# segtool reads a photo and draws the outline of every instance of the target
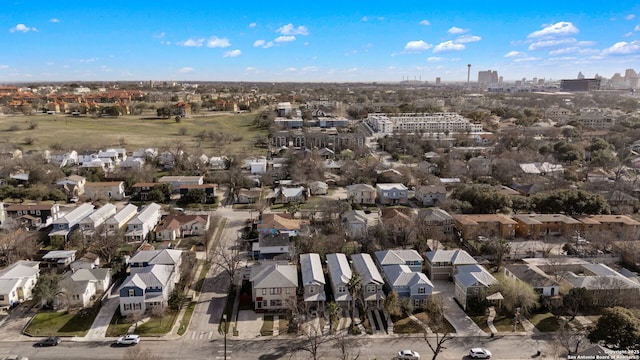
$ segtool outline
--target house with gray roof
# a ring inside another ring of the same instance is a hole
[[[301,271],[302,285],[304,288],[303,298],[309,309],[313,309],[320,310],[324,309],[326,298],[324,287],[326,283],[321,261],[319,254],[315,253],[308,253],[306,254],[301,254],[299,259]]]
[[[129,221],[135,217],[138,211],[138,207],[132,204],[127,204],[126,206],[119,210],[111,217],[104,222],[105,226],[105,231],[106,235],[114,235],[118,233]]]
[[[89,306],[97,299],[97,295],[106,291],[109,287],[111,283],[111,268],[96,268],[94,269],[80,269],[73,272],[67,272],[61,282],[61,286],[63,290],[63,294],[59,295],[56,300],[59,307],[69,305],[82,307],[84,308]]]
[[[352,298],[349,292],[348,284],[352,276],[352,271],[345,254],[341,253],[334,253],[326,255],[329,278],[332,289],[334,300],[339,306],[349,308],[351,307]]]
[[[432,283],[424,273],[414,271],[408,266],[403,264],[385,265],[382,270],[385,279],[391,291],[395,292],[400,298],[409,298],[416,307],[422,306],[424,303],[433,292],[434,287]]]
[[[274,198],[276,203],[289,204],[287,203],[295,202],[302,203],[306,201],[307,194],[306,189],[302,186],[296,186],[292,187],[279,187],[275,189],[274,194]]]
[[[124,316],[134,313],[144,313],[155,307],[166,308],[169,296],[173,290],[175,283],[175,267],[170,265],[153,265],[151,266],[131,268],[131,274],[124,280],[119,289],[120,301],[120,313]]]
[[[446,200],[447,192],[443,185],[424,185],[417,188],[415,192],[415,197],[422,206],[436,206],[443,203]]]
[[[161,218],[161,206],[155,203],[150,203],[145,207],[134,217],[127,223],[127,230],[124,237],[129,241],[143,241],[159,222]]]
[[[90,215],[93,211],[95,207],[89,203],[84,203],[62,216],[53,221],[53,228],[49,235],[50,238],[61,237],[66,241],[70,233],[78,228],[81,220]]]
[[[561,284],[570,288],[584,288],[591,294],[594,305],[605,306],[618,306],[631,307],[640,305],[640,284],[625,276],[605,264],[592,264],[588,263],[582,265],[580,270],[560,272]]]
[[[376,201],[376,197],[377,193],[375,188],[373,186],[366,184],[354,184],[346,187],[347,191],[347,200],[353,203],[364,204],[368,204],[373,205]]]
[[[439,250],[427,252],[425,255],[426,261],[426,269],[430,279],[433,280],[445,280],[451,278],[456,273],[459,266],[466,265],[477,264],[477,261],[469,254],[465,250],[457,249],[455,250]]]
[[[426,228],[432,233],[440,234],[449,235],[453,233],[454,225],[454,218],[447,212],[441,209],[436,207],[429,208],[420,210],[418,216],[421,222],[421,226]]]
[[[378,308],[382,305],[385,298],[383,290],[384,281],[370,254],[364,253],[360,253],[358,254],[353,254],[351,257],[354,269],[360,277],[361,283],[361,292],[364,302],[368,303],[368,305]]]
[[[50,251],[42,257],[41,268],[55,268],[61,273],[74,262],[76,258],[76,254],[77,250],[54,250]]]
[[[505,266],[504,272],[505,276],[515,278],[524,282],[532,286],[534,290],[544,297],[559,295],[560,283],[553,279],[553,278],[537,267],[529,264],[510,264]]]
[[[176,267],[178,271],[181,265],[182,255],[182,250],[170,249],[163,249],[161,250],[142,250],[138,252],[130,258],[129,262],[130,268],[146,267],[154,265],[168,265]]]
[[[109,218],[116,214],[116,206],[110,203],[107,203],[80,221],[80,230],[85,237],[89,237],[95,234],[96,230]]]
[[[380,216],[379,212],[366,212],[362,210],[348,210],[340,215],[346,235],[351,238],[359,238],[367,235],[369,230],[380,223]]]
[[[408,188],[404,184],[400,183],[378,183],[376,185],[377,199],[380,204],[387,205],[408,205]]]
[[[411,271],[418,272],[422,271],[423,258],[417,251],[410,249],[395,249],[391,250],[384,250],[375,252],[375,259],[382,270],[385,266],[394,265],[406,265]]]
[[[6,308],[15,306],[24,301],[32,299],[32,292],[39,278],[39,262],[33,261],[20,260],[0,271],[0,307]]]
[[[484,267],[478,264],[473,264],[471,265],[462,265],[457,267],[457,272],[454,276],[455,294],[455,298],[466,311],[468,301],[473,298],[486,298],[489,286],[490,286],[498,282]]]
[[[279,311],[290,307],[292,303],[296,303],[296,293],[298,285],[298,278],[296,266],[285,263],[277,262],[269,262],[265,262],[256,264],[252,267],[249,280],[252,286],[252,297],[256,312],[275,311]]]

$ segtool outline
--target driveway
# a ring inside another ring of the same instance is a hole
[[[238,322],[237,326],[238,330],[238,339],[254,339],[260,337],[260,331],[264,322],[262,314],[255,313],[253,310],[238,310]]]
[[[87,333],[85,337],[87,339],[104,339],[106,335],[106,331],[115,312],[119,306],[119,296],[109,296],[106,302],[101,306],[100,310],[93,323],[90,329]]]
[[[487,333],[478,327],[475,323],[462,309],[454,299],[455,291],[455,287],[454,283],[444,280],[446,281],[434,281],[434,294],[439,293],[444,301],[444,314],[447,321],[455,328],[456,332],[459,336],[487,336]]]

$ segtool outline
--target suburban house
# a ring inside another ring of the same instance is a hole
[[[581,222],[571,217],[561,214],[516,214],[511,217],[517,222],[515,230],[517,236],[532,239],[539,239],[551,236],[572,236],[575,232],[580,230]]]
[[[99,199],[121,201],[125,196],[124,187],[124,182],[120,181],[116,181],[112,182],[87,182],[85,185],[85,192],[84,197],[85,197],[91,200],[97,200]]]
[[[423,227],[432,234],[438,234],[449,235],[453,234],[454,226],[454,219],[448,212],[436,207],[431,207],[433,208],[421,209],[418,214],[418,218],[422,227]]]
[[[347,191],[347,198],[351,203],[364,204],[374,205],[376,202],[376,190],[373,186],[366,184],[354,184],[346,187]]]
[[[132,204],[128,204],[118,211],[111,217],[105,221],[105,233],[108,235],[112,235],[116,234],[136,215],[138,211],[137,206]]]
[[[209,163],[211,170],[223,170],[227,169],[229,160],[226,156],[211,156],[213,157],[209,158]]]
[[[628,278],[604,264],[592,264],[588,263],[582,265],[580,270],[576,271],[569,271],[559,272],[561,285],[571,288],[585,288],[591,295],[593,300],[593,304],[608,307],[613,306],[634,307],[640,305],[640,284]]]
[[[354,270],[360,275],[362,289],[361,292],[364,302],[371,306],[378,308],[383,304],[385,297],[383,290],[384,281],[370,254],[364,253],[358,253],[351,256],[354,268]]]
[[[139,251],[129,260],[130,270],[130,274],[119,288],[120,300],[120,311],[125,316],[129,314],[138,312],[143,313],[156,306],[166,307],[169,296],[180,277],[180,267],[182,259],[182,250],[165,249],[163,250],[145,250]]]
[[[61,273],[69,267],[76,259],[76,254],[77,250],[56,250],[47,252],[42,258],[41,268],[57,269],[58,272]]]
[[[328,186],[326,182],[320,181],[314,181],[310,183],[309,184],[309,191],[310,195],[326,195],[328,192]]]
[[[518,279],[532,286],[534,290],[542,296],[546,297],[559,296],[560,283],[553,279],[553,278],[537,267],[529,264],[509,264],[505,266],[504,273],[506,277],[510,277]]]
[[[4,209],[8,218],[14,219],[17,223],[31,227],[36,227],[47,226],[53,223],[53,221],[57,220],[60,215],[60,209],[59,204],[10,204]]]
[[[415,192],[415,197],[422,206],[437,206],[443,203],[446,199],[447,191],[443,185],[425,185],[417,188]]]
[[[157,240],[168,240],[172,241],[187,236],[200,236],[205,234],[209,227],[210,222],[208,214],[204,214],[200,215],[168,215],[161,224],[157,226],[155,232]]]
[[[581,233],[586,237],[598,238],[602,237],[613,236],[618,238],[631,239],[635,240],[640,233],[640,222],[637,221],[625,215],[591,215],[587,216],[576,216],[576,218],[581,224]]]
[[[462,265],[457,267],[457,272],[454,276],[455,292],[455,298],[462,307],[466,310],[468,301],[475,297],[481,299],[486,297],[489,286],[497,283],[498,281],[482,266],[478,264],[471,265]]]
[[[158,179],[158,183],[170,184],[174,191],[178,191],[181,186],[188,185],[200,185],[204,184],[204,176],[164,176]]]
[[[276,233],[287,233],[291,236],[297,236],[301,228],[301,221],[293,219],[287,216],[290,214],[277,214],[271,213],[269,214],[263,214],[261,220],[259,220],[257,227],[259,234]]]
[[[76,175],[71,175],[57,181],[56,184],[69,198],[74,197],[78,197],[85,194],[85,190],[86,178],[82,176]]]
[[[151,266],[131,268],[130,275],[124,280],[119,289],[120,313],[124,316],[135,313],[144,313],[156,306],[163,308],[167,306],[169,296],[173,289],[175,284],[174,279],[175,270],[174,266],[168,265],[151,265]]]
[[[411,271],[418,272],[422,272],[423,258],[416,250],[408,249],[396,249],[392,250],[384,250],[375,252],[376,260],[382,270],[385,266],[394,265],[406,265]]]
[[[458,267],[465,265],[477,264],[476,260],[464,250],[458,249],[454,250],[439,250],[427,252],[425,255],[426,261],[426,269],[430,279],[433,280],[444,280],[452,278],[457,271]]]
[[[89,237],[95,234],[96,230],[108,219],[116,214],[116,206],[110,203],[107,203],[80,221],[80,230],[84,236],[88,236]]]
[[[147,236],[159,222],[161,217],[161,206],[155,203],[151,203],[146,206],[134,217],[127,223],[127,230],[125,234],[125,238],[128,241],[141,241],[145,240]]]
[[[250,280],[252,287],[252,298],[257,312],[272,311],[278,311],[289,308],[291,304],[296,302],[296,292],[298,285],[298,277],[297,270],[295,265],[285,264],[274,262],[265,262],[254,265],[251,269]]]
[[[352,277],[352,272],[349,263],[345,254],[341,253],[326,254],[327,267],[331,286],[333,291],[334,301],[340,306],[348,309],[351,308],[351,303],[352,299],[348,285]]]
[[[299,259],[301,271],[302,283],[304,290],[303,297],[308,309],[323,310],[326,300],[326,296],[324,287],[326,283],[321,261],[319,254],[315,253],[307,253],[305,254],[301,254]]]
[[[245,204],[249,204],[257,202],[261,197],[262,193],[262,189],[260,188],[254,188],[250,189],[242,189],[240,190],[236,199],[236,203]]]
[[[161,183],[155,182],[140,182],[142,183],[137,183],[132,186],[132,192],[131,197],[142,201],[146,201],[150,192],[154,189],[154,187],[162,185]]]
[[[254,257],[262,259],[272,259],[276,258],[282,260],[287,260],[291,258],[290,247],[290,241],[289,234],[285,232],[281,233],[274,233],[260,234],[257,242],[252,242],[252,249]]]
[[[451,216],[453,216],[456,228],[460,231],[462,238],[467,241],[473,240],[477,240],[478,236],[484,236],[488,238],[493,237],[500,237],[506,239],[512,239],[515,235],[515,228],[518,223],[509,216],[501,214],[456,214]]]
[[[58,306],[70,305],[71,306],[79,306],[83,308],[88,307],[93,303],[97,295],[106,291],[109,287],[111,283],[111,268],[96,268],[94,269],[81,269],[71,272],[67,272],[61,282],[61,286],[63,290],[63,294],[59,295],[57,299]]]
[[[76,260],[70,264],[71,271],[75,271],[81,269],[92,269],[100,267],[100,260],[99,256],[94,253],[90,252],[86,252],[81,258]]]
[[[7,308],[15,306],[22,302],[32,298],[32,291],[38,281],[39,273],[39,262],[33,261],[20,260],[0,271],[0,307]]]
[[[377,183],[376,186],[377,199],[380,204],[387,205],[408,205],[408,188],[404,185],[400,183]]]
[[[302,186],[286,187],[280,186],[275,189],[274,194],[274,202],[277,203],[287,204],[293,202],[302,203],[306,201],[307,194],[306,193],[306,189]]]
[[[395,292],[400,298],[409,298],[416,307],[422,306],[424,303],[433,292],[434,287],[432,283],[424,273],[416,271],[406,265],[393,264],[395,265],[384,265],[382,271],[385,279],[391,291]]]
[[[376,210],[375,212],[359,210],[349,210],[341,213],[342,224],[343,224],[346,235],[351,238],[359,238],[367,235],[369,230],[380,223],[380,215]]]
[[[89,203],[84,203],[66,214],[53,221],[53,229],[49,234],[49,238],[60,237],[66,241],[70,233],[78,228],[80,221],[91,214],[95,206]]]
[[[395,207],[382,208],[381,215],[381,221],[386,229],[388,229],[390,233],[401,241],[406,241],[404,237],[408,234],[411,227],[415,222],[416,209],[408,207],[395,208]]]

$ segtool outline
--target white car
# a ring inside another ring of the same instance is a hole
[[[492,355],[492,354],[489,350],[482,348],[471,348],[469,352],[470,357],[474,359],[490,359]]]
[[[398,354],[398,359],[416,360],[420,359],[420,356],[418,352],[410,350],[400,350]]]
[[[116,342],[119,345],[134,345],[139,343],[140,339],[139,335],[130,334],[118,338]]]

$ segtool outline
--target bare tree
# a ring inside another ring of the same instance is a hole
[[[292,344],[292,355],[298,352],[304,352],[308,353],[310,358],[314,360],[320,359],[322,355],[319,348],[324,344],[330,342],[333,338],[329,335],[323,334],[322,330],[317,327],[307,323],[307,326],[302,326],[303,337],[301,340]]]
[[[559,344],[566,350],[568,354],[574,354],[578,352],[581,344],[587,343],[588,339],[587,338],[588,330],[584,328],[582,329],[572,329],[569,322],[563,321],[560,326],[560,327],[556,333],[556,339]]]
[[[226,273],[230,281],[229,286],[229,290],[231,290],[239,270],[241,257],[240,244],[235,244],[228,248],[219,240],[213,245],[211,261]]]
[[[427,325],[430,327],[434,334],[429,336],[425,331],[424,338],[429,348],[432,350],[433,354],[432,360],[436,360],[439,354],[446,349],[443,344],[454,338],[450,335],[448,324],[444,316],[444,304],[442,298],[438,295],[432,295],[428,301],[425,307],[429,314],[429,320]]]
[[[96,231],[96,235],[91,242],[90,250],[96,253],[105,263],[109,264],[116,258],[119,253],[121,246],[125,243],[122,234],[118,233],[109,233],[100,231]]]
[[[340,351],[339,358],[341,360],[355,360],[359,359],[360,355],[360,351],[359,347],[356,347],[350,344],[348,340],[345,332],[341,332],[336,338],[337,346]]]

